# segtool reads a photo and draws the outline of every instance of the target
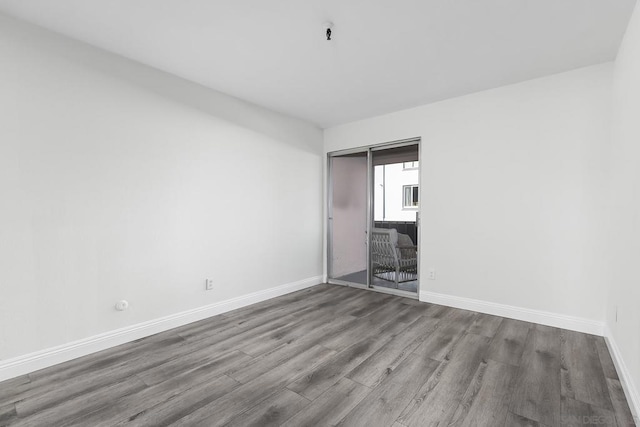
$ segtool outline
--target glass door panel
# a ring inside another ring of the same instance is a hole
[[[368,213],[368,151],[364,152],[330,157],[329,220],[330,231],[329,236],[329,248],[328,273],[330,279],[363,285],[367,285],[368,276],[367,267],[368,258],[367,241]]]
[[[370,284],[376,288],[395,289],[406,292],[417,293],[418,285],[418,224],[417,217],[419,206],[419,145],[406,145],[401,147],[372,150],[372,164],[373,168],[372,181],[373,213],[370,248]]]

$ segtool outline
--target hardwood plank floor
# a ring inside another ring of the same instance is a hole
[[[488,337],[470,334],[465,334],[456,343],[438,366],[434,373],[425,383],[402,413],[398,421],[405,426],[442,426],[450,423],[466,391],[471,385],[475,373],[483,362],[483,358],[490,340]]]
[[[518,366],[520,362],[524,349],[525,342],[531,326],[529,323],[511,319],[505,319],[501,325],[489,348],[487,357],[492,360],[503,363]]]
[[[333,285],[318,286],[259,303],[0,383],[0,426],[262,426],[430,426],[541,426],[582,425],[591,421],[617,427],[630,427],[635,424],[603,338],[493,316],[419,302],[409,299]]]
[[[608,410],[612,410],[612,404],[609,396],[607,384],[595,341],[595,337],[571,331],[562,331],[560,335],[562,345],[561,349],[562,377],[563,382],[562,386],[563,396],[578,400]]]
[[[438,362],[415,354],[410,354],[396,370],[391,372],[386,380],[377,387],[337,425],[344,426],[361,426],[365,427],[375,425],[390,426],[398,419],[404,407],[410,403],[421,387],[428,379],[438,366]]]
[[[514,387],[510,410],[514,413],[550,426],[561,425],[560,407],[561,401],[560,329],[540,325],[536,325],[530,330],[520,363],[519,373]]]
[[[339,381],[329,388],[312,402],[309,406],[287,421],[284,425],[287,427],[301,427],[332,426],[337,424],[359,404],[364,398],[370,394],[372,390],[347,378],[343,377]]]
[[[508,416],[508,411],[512,383],[517,374],[517,367],[503,364],[489,360],[481,364],[472,383],[466,392],[449,425],[472,427],[476,425],[488,425],[503,426]]]

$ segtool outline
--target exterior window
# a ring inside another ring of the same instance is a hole
[[[417,161],[414,161],[410,162],[403,162],[403,170],[407,170],[416,169],[419,167],[419,162]]]
[[[403,188],[403,208],[418,208],[419,204],[419,189],[418,185],[404,185]]]

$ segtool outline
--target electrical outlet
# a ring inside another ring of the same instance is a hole
[[[214,283],[213,279],[206,279],[205,288],[207,290],[213,290],[214,284]]]
[[[431,280],[436,280],[436,272],[435,268],[430,268],[428,274],[428,279]]]

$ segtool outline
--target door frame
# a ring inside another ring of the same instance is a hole
[[[327,153],[327,199],[326,203],[327,209],[327,215],[326,219],[327,229],[326,236],[327,240],[326,263],[327,268],[326,275],[328,283],[370,290],[377,292],[396,295],[415,299],[419,298],[421,283],[420,258],[421,240],[420,236],[421,232],[422,192],[421,178],[422,174],[422,142],[420,137],[405,139],[334,151]],[[420,190],[420,201],[417,212],[417,261],[417,288],[416,293],[390,288],[371,285],[371,267],[370,238],[375,219],[373,217],[373,182],[374,178],[372,152],[417,144],[419,165],[418,172],[418,183]],[[356,153],[367,153],[367,194],[366,213],[367,217],[366,226],[366,243],[367,281],[365,285],[331,278],[330,275],[332,267],[333,238],[333,187],[332,158]]]

